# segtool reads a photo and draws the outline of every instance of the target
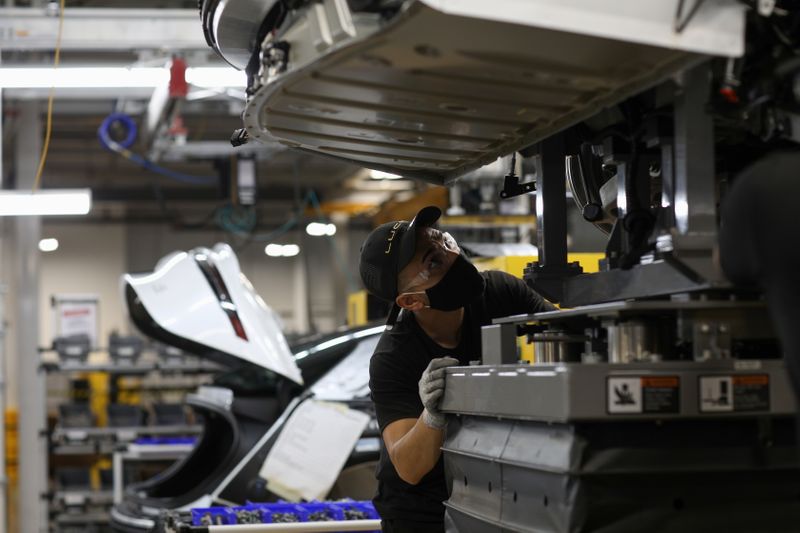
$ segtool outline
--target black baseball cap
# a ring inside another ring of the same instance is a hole
[[[435,224],[441,216],[441,210],[434,206],[428,206],[421,209],[411,221],[395,221],[383,224],[372,231],[361,247],[359,269],[361,278],[367,290],[372,294],[388,302],[394,302],[398,294],[397,278],[399,273],[413,258],[416,246],[416,229],[420,227],[429,227]],[[390,324],[395,319],[399,309],[395,304],[390,315]]]

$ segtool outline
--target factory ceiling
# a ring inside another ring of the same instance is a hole
[[[209,227],[214,225],[213,210],[226,206],[234,196],[230,177],[236,173],[234,161],[238,152],[249,153],[257,158],[258,229],[266,231],[282,223],[300,207],[311,189],[326,208],[339,205],[348,214],[392,200],[402,199],[423,185],[402,180],[375,182],[364,169],[330,159],[297,153],[277,144],[250,146],[234,151],[228,142],[235,128],[240,128],[244,97],[241,88],[212,89],[192,87],[179,112],[186,143],[168,143],[169,148],[160,152],[156,162],[169,170],[187,175],[219,178],[206,185],[182,183],[150,171],[105,148],[98,138],[98,129],[108,115],[121,112],[131,116],[141,131],[154,93],[153,89],[123,90],[56,90],[54,99],[51,139],[42,181],[44,188],[91,187],[96,204],[86,221],[103,222],[114,220],[130,222],[204,220]],[[229,68],[204,44],[199,16],[196,22],[197,43],[185,49],[165,48],[159,35],[141,36],[141,47],[105,46],[101,38],[92,44],[62,47],[60,68],[91,65],[138,67],[165,67],[173,54],[180,54],[189,66]],[[48,88],[32,90],[3,89],[3,188],[16,188],[15,141],[17,131],[31,126],[20,119],[21,106],[36,102],[43,132],[46,121]],[[197,13],[197,0],[66,0],[65,39],[71,14],[85,8],[152,10],[152,19],[158,20],[158,10],[182,10],[185,33],[194,39],[191,14]],[[27,49],[22,45],[0,41],[1,67],[52,67],[54,56],[52,48],[40,43]],[[0,24],[26,31],[20,13],[57,13],[58,2],[9,0],[0,5]],[[141,155],[152,155],[152,145],[140,137],[130,148]]]

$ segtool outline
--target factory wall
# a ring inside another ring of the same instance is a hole
[[[42,229],[42,238],[58,238],[59,248],[54,252],[41,254],[40,303],[40,324],[39,337],[41,346],[49,346],[56,333],[51,298],[59,294],[96,294],[100,300],[99,309],[98,342],[100,346],[107,346],[108,337],[113,330],[123,334],[129,331],[119,284],[119,276],[126,268],[126,227],[122,225],[55,224],[44,222]]]

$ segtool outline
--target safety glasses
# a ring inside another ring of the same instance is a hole
[[[401,292],[408,292],[415,287],[417,287],[442,274],[446,271],[461,251],[455,240],[449,233],[426,227],[418,237],[418,250],[421,245],[424,250],[422,260],[423,268]]]

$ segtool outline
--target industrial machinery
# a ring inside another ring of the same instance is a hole
[[[201,16],[207,41],[231,65],[248,73],[248,101],[243,115],[244,129],[235,135],[236,141],[275,141],[304,151],[340,158],[372,168],[446,184],[459,176],[586,118],[709,54],[739,56],[743,51],[743,6],[734,0],[701,3],[679,15],[683,30],[675,32],[676,1],[660,2],[621,1],[610,4],[582,0],[564,3],[546,0],[485,2],[478,0],[202,0]]]
[[[450,531],[791,531],[800,517],[798,495],[800,464],[795,428],[796,398],[767,306],[758,288],[732,285],[715,258],[737,253],[719,247],[720,205],[742,169],[773,151],[796,150],[792,122],[797,103],[791,88],[797,74],[795,51],[780,39],[797,39],[783,26],[797,23],[798,12],[764,13],[746,12],[748,37],[744,56],[709,59],[676,70],[673,77],[522,150],[537,158],[537,218],[539,261],[526,267],[524,278],[536,290],[566,308],[560,311],[501,319],[483,329],[483,365],[449,369],[443,408],[455,416],[443,448],[452,481],[446,521]],[[565,178],[585,220],[609,235],[599,273],[586,274],[566,260]],[[534,342],[535,364],[518,364],[514,340],[521,333]]]
[[[534,162],[535,182],[522,182],[512,169],[504,180],[502,199],[535,192],[539,258],[525,269],[525,281],[564,310],[502,319],[483,330],[482,365],[449,369],[442,408],[453,415],[443,450],[452,486],[446,517],[448,531],[794,531],[800,518],[800,461],[795,430],[796,401],[785,365],[786,330],[780,338],[760,287],[734,285],[719,265],[738,252],[719,246],[719,234],[733,218],[760,215],[738,211],[721,220],[720,207],[743,169],[777,151],[798,151],[800,14],[790,2],[736,1],[591,2],[431,0],[203,2],[202,14],[209,43],[235,67],[247,70],[249,83],[242,137],[265,140],[436,183],[450,184],[461,174],[515,151]],[[567,259],[566,183],[590,230],[606,232],[609,240],[598,272],[589,274]],[[525,334],[535,346],[535,363],[518,363],[516,336]],[[258,5],[262,16],[246,25],[237,9]],[[781,187],[796,179],[789,167]]]
[[[259,470],[289,416],[307,398],[336,401],[371,414],[365,365],[383,327],[363,327],[288,346],[278,319],[241,272],[235,255],[229,245],[219,244],[212,249],[202,248],[172,254],[162,259],[151,274],[124,276],[122,285],[133,324],[154,339],[197,356],[214,361],[230,369],[186,399],[203,425],[203,432],[189,455],[152,479],[127,487],[123,499],[111,510],[112,524],[117,531],[149,531],[156,528],[159,515],[164,511],[206,507],[222,502],[263,501],[276,498],[267,489],[267,481],[259,477]],[[367,428],[332,489],[335,495],[366,498],[374,489],[374,480],[363,472],[372,470],[378,455],[377,427],[374,421]]]

